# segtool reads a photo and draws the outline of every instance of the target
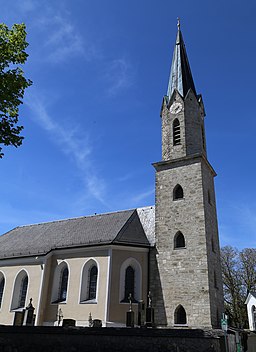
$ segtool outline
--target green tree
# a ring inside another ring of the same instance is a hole
[[[26,26],[23,24],[14,24],[10,30],[6,24],[0,24],[0,143],[6,146],[11,145],[17,147],[21,145],[24,137],[20,136],[20,133],[24,126],[18,126],[19,112],[19,107],[22,102],[24,94],[26,88],[32,84],[31,80],[25,78],[22,68],[17,65],[21,65],[26,62],[28,55],[25,50],[28,45],[26,41]],[[2,147],[0,147],[0,158],[3,157]]]
[[[247,313],[245,303],[244,303],[249,291],[255,291],[256,287],[256,249],[250,248],[246,248],[240,251],[230,246],[226,246],[221,249],[222,276],[223,280],[225,310],[227,315],[228,315],[230,324],[235,327],[247,327],[248,324],[247,319]]]

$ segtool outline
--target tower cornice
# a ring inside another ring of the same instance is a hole
[[[175,168],[180,167],[186,165],[194,164],[198,162],[203,162],[207,165],[211,172],[214,178],[217,174],[207,159],[203,154],[197,154],[191,155],[171,160],[162,161],[153,163],[152,164],[157,172],[161,171]]]

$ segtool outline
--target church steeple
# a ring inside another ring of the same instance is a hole
[[[169,101],[173,93],[176,88],[184,99],[189,89],[192,89],[196,97],[196,91],[191,71],[186,51],[185,46],[180,28],[180,21],[178,18],[178,30],[177,34],[175,47],[174,49],[172,62],[170,75],[167,93],[168,99]]]
[[[172,160],[195,154],[203,154],[206,158],[206,143],[204,127],[204,120],[205,114],[202,96],[197,94],[194,83],[184,43],[180,27],[180,23],[178,19],[178,29],[172,62],[171,70],[168,87],[167,96],[164,97],[161,111],[162,123],[162,161]]]
[[[150,290],[153,295],[156,307],[155,312],[156,323],[160,325],[181,327],[186,326],[194,328],[200,328],[219,327],[220,315],[223,311],[223,298],[216,207],[214,185],[215,173],[207,159],[206,150],[206,140],[204,126],[205,113],[201,95],[197,95],[194,84],[182,36],[178,21],[178,32],[174,51],[167,96],[164,96],[161,112],[162,128],[162,161],[153,164],[156,170],[155,236],[156,240],[155,251],[151,253],[150,264]]]

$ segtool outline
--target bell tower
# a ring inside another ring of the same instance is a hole
[[[209,328],[218,327],[223,309],[223,296],[220,261],[220,255],[214,184],[215,172],[207,159],[205,130],[204,123],[205,113],[202,96],[197,94],[194,83],[182,35],[178,20],[178,29],[172,62],[167,94],[163,99],[161,111],[162,127],[162,161],[153,164],[156,171],[156,213],[155,226],[156,242],[155,251],[151,251],[150,264],[150,288],[154,300],[156,324],[166,326],[200,328]]]

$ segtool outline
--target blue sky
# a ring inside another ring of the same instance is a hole
[[[218,175],[215,180],[220,239],[222,245],[229,244],[240,248],[256,246],[255,134],[256,129],[255,102],[256,23],[255,18],[256,4],[254,0],[199,1],[143,0],[60,0],[0,0],[1,16],[0,22],[9,24],[25,22],[27,26],[29,49],[29,58],[24,68],[27,77],[33,80],[33,86],[28,89],[20,113],[25,138],[22,148],[4,148],[5,156],[0,162],[0,234],[16,226],[154,204],[154,169],[150,163],[161,160],[161,129],[159,113],[163,96],[166,92],[172,55],[176,34],[176,17],[181,17],[181,26],[197,91],[203,95],[206,111],[206,129],[208,157]]]

